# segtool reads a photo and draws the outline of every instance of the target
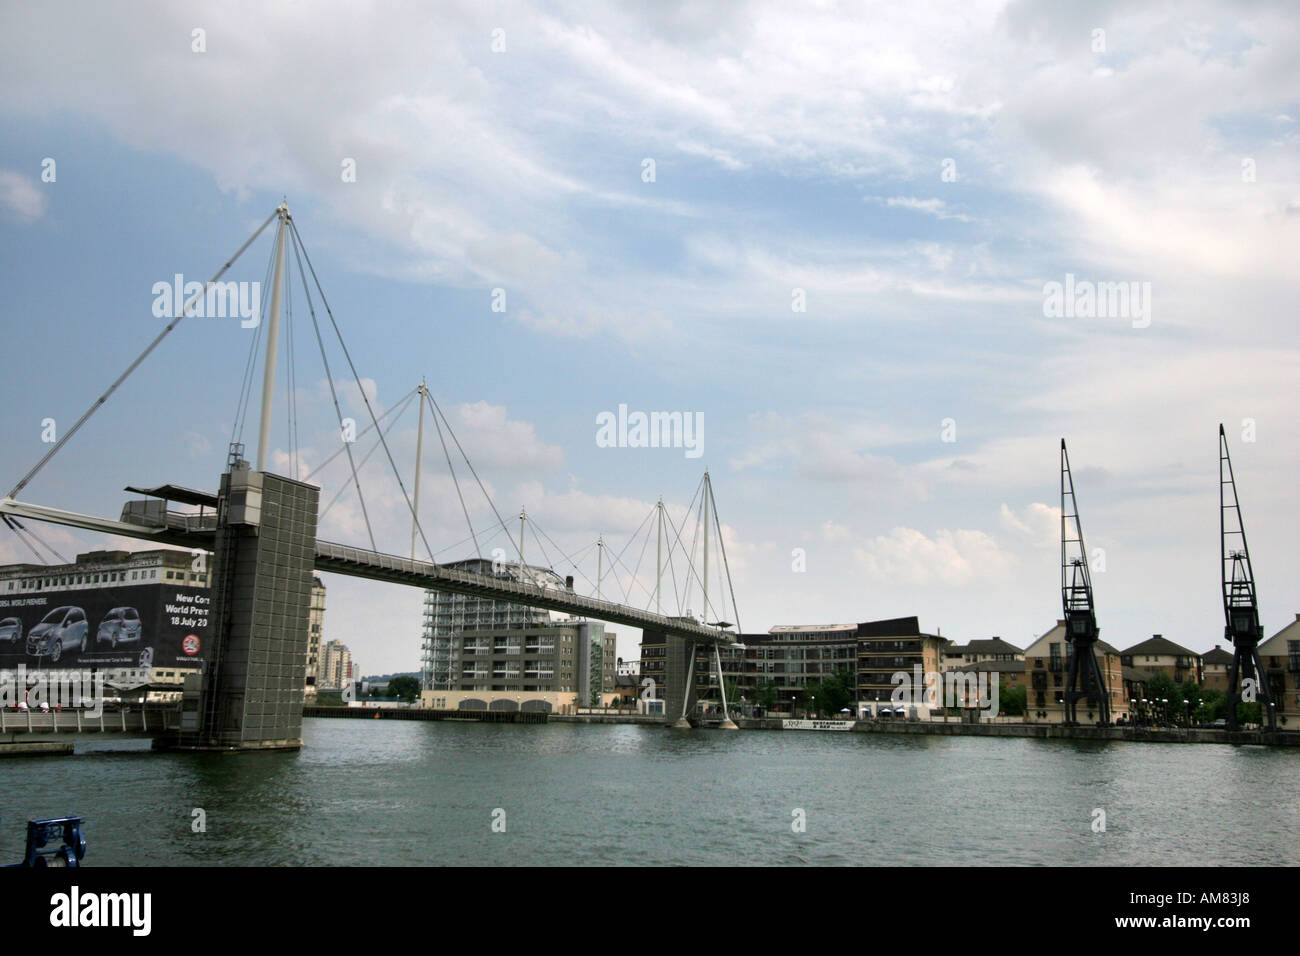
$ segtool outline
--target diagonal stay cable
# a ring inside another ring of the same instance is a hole
[[[210,287],[216,283],[279,213],[278,207],[208,282],[203,289],[186,302],[178,313],[150,343],[145,349],[52,447],[9,493],[8,498],[14,498],[105,402],[181,321],[194,303],[206,296]]]
[[[381,422],[394,413],[400,414],[413,397],[418,388],[413,388],[400,398],[377,419]],[[340,447],[328,457],[322,461],[301,480],[307,481],[320,472],[346,450],[347,443],[341,443]],[[355,439],[359,440],[369,433],[375,426],[368,425],[357,434]]]
[[[322,519],[347,490],[351,487],[350,483],[345,482],[335,494],[329,503],[320,513],[318,521]],[[362,469],[379,447],[378,439],[362,458],[357,468]],[[392,418],[384,430],[385,434],[393,428],[401,418],[400,414]]]
[[[300,248],[325,309],[353,376],[363,402],[373,422],[377,422],[376,417],[337,323],[332,313],[320,282],[305,246],[302,242],[295,223],[290,218],[289,223],[295,238],[296,246]],[[398,484],[413,521],[428,554],[433,555],[433,550],[428,542],[402,478],[388,445],[381,431],[380,439],[394,477]]]
[[[735,623],[737,635],[743,633],[739,619],[739,613],[735,598],[733,582],[730,572],[723,535],[717,511],[716,500],[710,488],[710,497],[712,501],[714,521],[716,526],[719,545],[722,556],[727,581],[728,591],[730,593],[732,610],[733,615],[736,619]]]
[[[596,546],[596,543],[589,544],[571,556],[564,551],[541,527],[534,518],[532,523],[535,530],[551,544],[569,563],[578,574],[594,589],[596,585],[577,563],[577,559]]]
[[[54,548],[42,539],[37,533],[21,524],[16,518],[8,515],[0,515],[8,527],[13,531],[20,541],[33,552],[41,563],[48,565],[49,561],[36,548],[28,538],[33,539],[52,554],[63,564],[69,564],[68,560],[64,557]]]
[[[257,357],[265,324],[259,320],[252,335],[244,370],[241,380],[234,420],[231,430],[231,441],[240,443],[250,404]],[[273,268],[276,257],[273,251],[268,260],[262,283],[259,287],[261,294],[258,305],[258,317],[266,315]]]
[[[310,260],[307,256],[305,249],[301,247],[296,225],[290,220],[295,258],[308,302],[308,306],[331,394],[350,467],[371,546],[371,551],[378,551],[365,504],[350,443],[343,433],[345,427],[336,388],[334,384],[314,307],[307,284],[306,273],[302,266],[302,261],[305,257],[310,267]],[[322,290],[321,294],[322,302],[328,313],[329,309]],[[371,411],[372,422],[378,430],[378,422]],[[365,397],[358,378],[358,388]],[[316,278],[312,268],[312,278]],[[381,430],[380,435],[381,442],[383,437]],[[317,279],[318,291],[320,287]]]
[[[435,410],[433,417],[438,435],[464,516],[474,541],[476,555],[482,560],[482,554],[470,518],[449,453],[439,420],[439,415]],[[432,400],[426,387],[424,391],[424,398],[432,410]]]
[[[474,468],[441,408],[431,394],[426,391],[426,395],[435,411],[435,417],[441,417],[453,441],[474,478],[481,492],[488,503],[502,528],[506,529],[505,523]],[[525,563],[520,544],[516,541],[515,549],[519,555],[521,568]],[[513,536],[507,530],[507,536],[513,540]]]

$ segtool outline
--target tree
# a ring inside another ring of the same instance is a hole
[[[777,706],[779,689],[776,683],[769,678],[758,684],[755,691],[755,700],[766,710],[771,710]]]
[[[815,711],[834,715],[851,705],[854,699],[853,673],[845,669],[840,670],[805,688],[805,698]]]
[[[1024,716],[1027,702],[1027,688],[1023,686],[1008,687],[1005,683],[1001,683],[999,689],[999,700],[1001,712],[1008,716]]]
[[[1163,673],[1156,673],[1146,681],[1147,698],[1152,701],[1169,700],[1168,711],[1171,718],[1183,712],[1184,706],[1184,700],[1181,688],[1169,677]],[[1154,710],[1157,716],[1163,717],[1165,708],[1161,705]]]
[[[420,682],[417,678],[407,675],[401,675],[391,679],[388,684],[388,695],[409,701],[413,701],[417,699],[421,691]]]

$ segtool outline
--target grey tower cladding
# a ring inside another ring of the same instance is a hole
[[[198,715],[174,746],[227,749],[295,748],[301,746],[302,680],[306,664],[319,488],[287,478],[237,467],[222,477],[218,526],[213,563],[213,633],[201,698],[194,702]]]

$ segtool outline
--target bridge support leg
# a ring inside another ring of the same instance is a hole
[[[695,659],[695,644],[688,642],[682,642],[688,656],[688,662],[682,696],[682,706],[680,716],[672,725],[672,729],[691,729],[691,725],[686,716],[693,687],[693,674]]]
[[[721,696],[723,708],[723,719],[718,728],[724,730],[739,730],[738,725],[731,720],[728,708],[725,685],[720,660],[720,653],[717,643],[713,647],[714,653],[715,669]]]

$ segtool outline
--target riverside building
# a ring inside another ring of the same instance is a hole
[[[457,672],[458,639],[466,629],[477,630],[539,626],[551,623],[553,615],[548,611],[502,601],[430,589],[425,591],[421,640],[421,678],[423,691],[455,691],[460,689],[461,674]],[[451,563],[446,566],[453,569],[514,580],[521,580],[520,563],[497,562],[476,558]],[[571,590],[571,579],[564,579],[548,568],[525,565],[522,574],[524,581],[539,587]]]
[[[178,700],[187,675],[200,674],[206,649],[210,554],[169,549],[137,550],[98,550],[78,554],[72,563],[57,565],[21,563],[0,566],[0,673],[11,675],[17,666],[91,668],[104,673],[106,685],[157,701]],[[304,636],[310,646],[318,647],[323,626],[325,587],[319,578],[312,579],[312,609]],[[315,655],[310,653],[303,679],[304,699],[315,691]],[[34,639],[33,631],[56,635],[43,643]],[[50,621],[61,610],[65,612],[59,622]]]

